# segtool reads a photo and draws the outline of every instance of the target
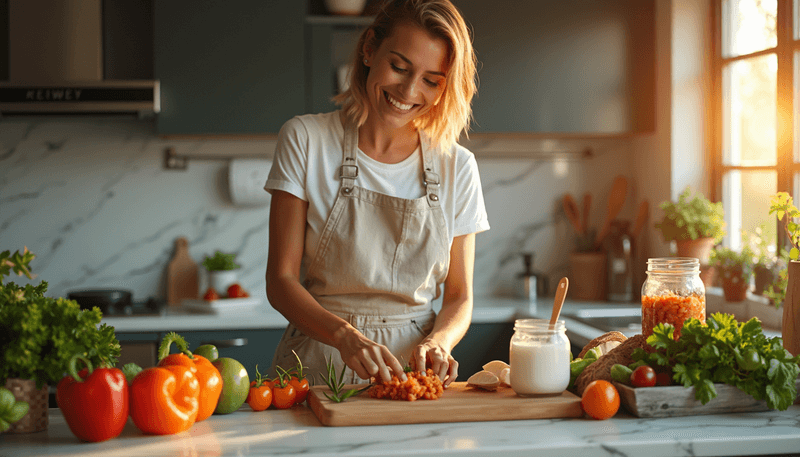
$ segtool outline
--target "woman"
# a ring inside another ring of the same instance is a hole
[[[281,128],[272,168],[265,188],[272,193],[266,286],[269,301],[290,323],[275,353],[272,366],[295,367],[297,353],[310,374],[326,374],[326,360],[333,361],[338,375],[346,364],[344,383],[355,383],[375,375],[387,380],[394,374],[404,380],[403,364],[431,368],[447,387],[458,376],[458,364],[450,353],[469,327],[471,316],[475,233],[489,229],[476,163],[471,153],[455,143],[460,133],[467,129],[471,113],[470,103],[475,90],[475,58],[465,21],[449,0],[395,0],[388,2],[358,42],[349,89],[335,99],[343,109],[332,113],[294,117]],[[442,308],[436,316],[430,302],[439,296],[443,285]]]

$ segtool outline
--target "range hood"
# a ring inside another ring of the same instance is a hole
[[[0,114],[135,114],[146,116],[160,112],[159,82],[152,80],[105,80],[103,76],[103,0],[8,0],[9,34],[9,82],[0,82]]]

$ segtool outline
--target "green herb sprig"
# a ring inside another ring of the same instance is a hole
[[[796,380],[800,371],[800,356],[792,356],[783,346],[781,337],[768,338],[763,334],[760,322],[756,317],[740,324],[732,315],[716,313],[708,318],[705,325],[695,318],[685,320],[679,341],[673,340],[674,326],[667,324],[659,324],[647,339],[647,343],[656,350],[652,354],[637,348],[632,355],[633,360],[671,368],[674,382],[695,388],[695,398],[704,405],[718,395],[713,383],[725,383],[736,387],[758,400],[766,400],[768,408],[784,410],[792,405],[797,395]]]
[[[795,219],[800,219],[800,210],[794,205],[792,197],[787,192],[779,192],[771,198],[769,214],[775,214],[779,221],[785,218],[784,227],[786,233],[792,246],[789,252],[789,256],[791,260],[797,260],[800,256],[800,223],[795,222]]]
[[[202,263],[205,268],[209,271],[221,271],[234,270],[240,268],[241,266],[235,262],[236,254],[227,254],[220,251],[216,251],[213,257],[205,256],[205,257]]]
[[[337,378],[334,366],[330,358],[329,358],[326,363],[328,375],[323,377],[326,384],[333,393],[329,396],[327,392],[323,392],[327,399],[339,403],[353,396],[358,395],[367,390],[371,385],[365,387],[360,389],[350,389],[346,391],[343,391],[344,385],[343,377],[344,377],[346,366],[343,367],[341,373],[338,378]]]

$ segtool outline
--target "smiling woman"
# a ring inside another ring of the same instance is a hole
[[[272,168],[265,187],[271,194],[269,253],[266,278],[268,300],[290,323],[274,355],[273,368],[295,366],[296,351],[311,375],[324,374],[329,359],[348,385],[374,377],[407,379],[399,359],[421,368],[426,367],[447,387],[458,375],[458,365],[451,352],[469,327],[473,304],[472,291],[475,233],[489,229],[476,162],[472,154],[455,141],[468,126],[471,100],[475,92],[475,58],[466,24],[449,0],[396,0],[386,2],[372,25],[362,33],[356,49],[349,88],[336,99],[343,106],[339,112],[293,117],[281,129]],[[432,309],[432,300],[443,297],[438,317]]]

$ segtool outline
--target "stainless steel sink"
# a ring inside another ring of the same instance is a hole
[[[641,333],[641,308],[616,308],[594,309],[582,309],[569,313],[565,313],[565,315],[575,320],[602,331],[603,332],[618,331],[629,337]]]

